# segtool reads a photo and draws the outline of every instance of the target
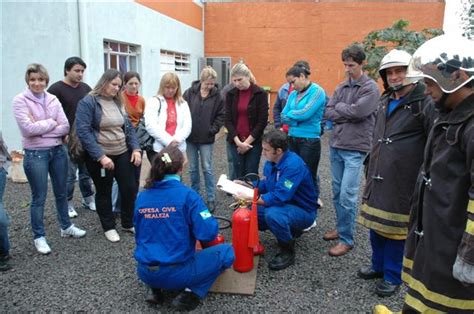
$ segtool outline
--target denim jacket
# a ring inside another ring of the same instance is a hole
[[[97,96],[88,95],[79,101],[77,110],[75,124],[76,122],[76,133],[83,146],[84,150],[91,156],[91,158],[98,161],[101,157],[105,155],[98,141],[98,136],[102,115],[102,109]],[[134,129],[127,114],[122,110],[125,122],[123,128],[126,138],[126,143],[129,150],[140,150]]]

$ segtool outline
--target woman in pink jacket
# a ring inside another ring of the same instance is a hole
[[[29,64],[25,76],[27,87],[24,91],[16,96],[13,101],[14,114],[22,136],[23,147],[25,152],[24,169],[31,189],[32,197],[30,208],[31,222],[34,239],[34,244],[38,252],[42,254],[49,254],[51,250],[46,240],[43,220],[44,206],[47,194],[48,182],[48,173],[50,177],[55,198],[59,224],[61,229],[60,233],[62,237],[82,237],[87,233],[74,225],[69,221],[67,198],[67,188],[68,156],[63,144],[69,130],[69,125],[60,103],[55,96],[45,91],[49,81],[49,76],[46,69],[41,64]]]

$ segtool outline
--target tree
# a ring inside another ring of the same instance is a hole
[[[378,69],[382,59],[388,52],[394,48],[404,50],[412,54],[421,45],[430,38],[443,34],[443,31],[439,29],[425,29],[420,32],[407,30],[409,22],[401,19],[395,22],[391,27],[370,32],[364,39],[362,43],[367,57],[367,64],[364,69],[368,71],[369,76],[376,80],[379,78]]]

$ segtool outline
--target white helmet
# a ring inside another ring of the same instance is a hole
[[[387,54],[383,57],[379,70],[379,73],[384,83],[386,90],[389,86],[386,75],[386,69],[399,66],[408,67],[412,56],[407,52],[403,50],[393,49]],[[404,86],[409,85],[418,81],[418,79],[406,78],[400,86],[394,87],[390,87],[394,90],[398,90]]]
[[[412,57],[409,53],[403,50],[393,49],[387,54],[383,57],[379,71],[386,69],[390,67],[401,66],[408,66],[410,61]]]
[[[450,35],[441,35],[427,41],[416,50],[409,65],[407,77],[416,78],[428,78],[434,81],[444,93],[453,93],[474,79],[474,42],[463,37]],[[466,79],[457,74],[459,70],[467,72],[468,78]]]

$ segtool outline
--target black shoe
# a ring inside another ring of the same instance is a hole
[[[9,261],[0,261],[0,272],[6,271],[11,269],[12,268],[11,265],[7,262]]]
[[[183,291],[177,295],[173,300],[171,304],[176,310],[181,311],[191,311],[195,309],[199,304],[200,302],[200,298],[195,293],[188,291]]]
[[[292,240],[291,241],[286,243],[282,242],[278,243],[280,247],[280,252],[269,262],[268,266],[270,270],[281,270],[286,268],[294,264],[295,260],[295,255],[294,246],[295,242],[296,241]]]
[[[148,288],[146,294],[145,301],[151,304],[162,304],[164,300],[164,297],[162,292],[161,289],[152,288]]]
[[[11,259],[11,255],[10,257],[9,253],[3,253],[5,254],[0,254],[0,261],[7,261]]]
[[[293,229],[292,228],[291,233],[294,239],[295,238],[300,238],[302,236],[303,232],[303,230],[297,230]]]
[[[358,270],[357,275],[360,278],[367,280],[379,278],[383,278],[383,272],[377,272],[373,270],[371,266],[363,266]]]
[[[376,286],[375,291],[378,296],[383,297],[387,297],[391,296],[397,292],[400,286],[401,285],[396,285],[382,279],[376,283]]]

